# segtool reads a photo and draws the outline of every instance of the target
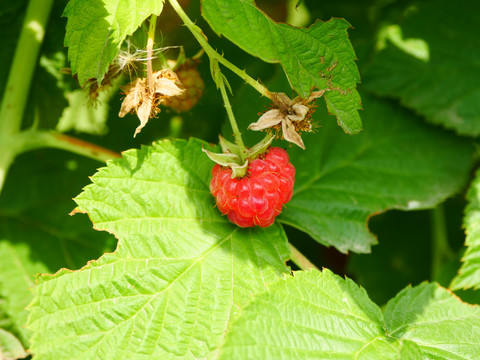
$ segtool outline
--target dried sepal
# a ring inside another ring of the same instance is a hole
[[[288,119],[285,119],[282,123],[282,130],[283,136],[285,140],[295,144],[300,147],[300,148],[305,149],[304,143],[292,122]]]
[[[181,87],[182,85],[175,73],[167,69],[155,72],[149,82],[154,85],[150,87],[147,78],[138,78],[124,88],[125,94],[126,95],[122,103],[119,113],[119,117],[124,117],[127,113],[136,112],[141,124],[136,128],[134,138],[148,122],[150,118],[155,117],[160,111],[159,105],[171,97],[177,96],[181,95],[184,91]]]
[[[271,128],[279,124],[283,121],[284,117],[284,114],[278,109],[273,109],[266,112],[259,118],[257,122],[253,123],[248,126],[248,129],[256,131],[263,130],[269,128]]]
[[[297,97],[291,100],[285,93],[273,93],[274,104],[275,108],[266,111],[256,122],[249,125],[247,128],[256,131],[268,129],[272,129],[276,131],[281,131],[282,135],[285,140],[295,144],[305,150],[304,144],[299,132],[312,132],[311,115],[315,106],[309,104],[317,98],[322,96],[328,89],[323,90],[315,91],[307,98]]]

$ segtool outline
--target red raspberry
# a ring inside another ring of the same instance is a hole
[[[289,161],[288,153],[280,148],[272,147],[260,158],[253,160],[249,165],[246,176],[232,179],[232,169],[224,168],[217,164],[212,168],[212,179],[210,183],[210,191],[215,198],[217,206],[223,215],[227,215],[230,221],[241,227],[250,227],[255,226],[266,227],[272,225],[276,216],[281,212],[282,208],[292,197],[295,173],[295,169]]]

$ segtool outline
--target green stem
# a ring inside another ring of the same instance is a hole
[[[14,140],[18,145],[20,152],[29,151],[42,148],[54,148],[64,150],[102,162],[121,157],[121,155],[108,149],[99,146],[79,139],[62,134],[49,131],[23,131],[15,136]]]
[[[150,18],[150,22],[149,27],[147,45],[147,60],[146,64],[147,70],[147,84],[151,95],[154,92],[153,73],[152,65],[153,49],[155,35],[156,25],[157,16],[153,14]]]
[[[290,254],[290,260],[301,269],[304,270],[314,269],[320,271],[320,270],[297,249],[290,243],[289,242]]]
[[[436,279],[442,266],[450,260],[455,257],[455,256],[449,245],[445,220],[445,211],[444,204],[441,204],[431,211],[432,237],[432,253],[431,274],[432,280]]]
[[[260,83],[248,75],[245,71],[238,68],[215,51],[209,44],[205,36],[200,28],[194,24],[176,0],[168,0],[176,12],[197,40],[211,61],[215,60],[222,64],[241,78],[248,84],[258,91],[262,95],[267,97],[274,101],[275,99],[268,89]]]
[[[37,59],[40,47],[43,41],[46,26],[52,6],[54,0],[30,0],[27,9],[20,36],[13,59],[0,110],[0,138],[9,136],[19,131],[23,117],[31,83],[34,71],[37,64]]]
[[[3,187],[7,173],[17,154],[16,146],[10,146],[10,140],[20,131],[21,125],[25,111],[31,83],[34,72],[37,62],[38,54],[45,34],[45,30],[53,3],[53,0],[30,0],[26,12],[20,35],[12,62],[0,108],[0,193]]]
[[[1,147],[3,149],[8,149],[8,151],[4,151],[0,157],[0,194],[3,187],[7,173],[5,170],[9,168],[17,155],[24,152],[42,148],[54,148],[64,150],[97,160],[101,162],[120,157],[122,155],[99,146],[68,136],[48,131],[28,130],[15,134],[4,140]]]
[[[243,163],[247,160],[248,152],[243,142],[243,140],[233,113],[233,112],[228,96],[225,85],[225,80],[222,74],[220,74],[221,79],[217,83],[220,89],[221,94],[223,99],[225,108],[231,125],[235,140],[235,142],[239,148],[242,162]],[[216,72],[221,70],[217,69]]]

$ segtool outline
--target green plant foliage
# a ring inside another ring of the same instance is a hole
[[[476,29],[480,4],[474,1],[464,1],[453,4],[448,0],[431,0],[417,3],[405,9],[404,15],[398,23],[384,29],[383,39],[385,43],[382,50],[378,52],[363,78],[365,88],[377,94],[398,98],[408,107],[423,115],[430,121],[454,130],[463,135],[480,136],[480,87],[477,80],[480,76],[480,69],[477,64],[480,53],[480,43],[478,37],[473,35]]]
[[[338,359],[434,359],[473,359],[477,356],[480,343],[480,307],[466,304],[437,284],[423,284],[413,288],[407,287],[388,303],[383,313],[368,297],[365,291],[349,279],[343,279],[326,269],[322,271],[295,272],[293,277],[289,276],[269,286],[266,292],[255,296],[254,300],[243,309],[228,334],[220,352],[220,359],[290,359],[294,358],[311,359],[333,358]]]
[[[163,8],[163,0],[136,1],[132,0],[94,0],[86,2],[82,0],[70,0],[65,8],[64,16],[68,17],[65,39],[65,46],[68,46],[68,58],[70,62],[73,74],[77,74],[80,85],[85,84],[88,79],[95,79],[100,83],[112,62],[117,55],[120,47],[126,36],[130,35],[152,14],[159,15]]]
[[[203,0],[202,5],[203,15],[216,33],[223,35],[246,51],[260,58],[265,61],[274,63],[279,62],[283,67],[293,89],[302,97],[307,97],[313,88],[324,89],[330,87],[339,89],[325,93],[325,99],[330,113],[336,115],[339,125],[348,133],[358,133],[362,128],[362,123],[358,111],[361,107],[360,98],[355,85],[361,80],[355,62],[356,58],[355,53],[348,38],[347,31],[351,24],[342,19],[332,19],[327,22],[318,21],[308,28],[296,28],[289,25],[276,23],[269,18],[255,6],[253,0],[244,1],[238,0]]]
[[[295,148],[290,149],[291,158],[297,169],[294,196],[280,217],[281,221],[305,231],[322,244],[334,246],[341,251],[369,252],[371,244],[377,242],[366,226],[367,219],[374,214],[393,208],[409,210],[432,207],[458,191],[465,185],[470,169],[473,149],[469,141],[462,140],[446,132],[421,124],[412,113],[395,107],[390,103],[363,96],[365,109],[364,121],[365,129],[362,133],[353,137],[345,134],[330,123],[325,123],[317,134],[304,138],[308,152]]]
[[[27,154],[19,158],[15,167],[11,169],[10,176],[0,199],[0,298],[4,299],[4,311],[10,321],[6,329],[13,333],[27,346],[30,334],[25,327],[27,312],[25,308],[33,298],[31,289],[34,285],[34,275],[38,273],[48,273],[57,271],[60,267],[79,268],[87,261],[101,254],[105,247],[106,234],[95,232],[91,230],[87,219],[66,216],[76,205],[71,199],[87,181],[87,175],[95,169],[93,161],[80,158],[75,155],[66,155],[53,150],[35,154]],[[23,191],[18,191],[19,186]]]
[[[97,99],[97,104],[91,101],[84,91],[80,90],[75,90],[66,94],[69,106],[65,108],[56,126],[56,130],[63,132],[74,130],[76,131],[99,135],[107,132],[106,123],[109,108],[108,103],[112,91],[102,91],[99,95],[99,99]]]
[[[38,359],[64,358],[74,351],[77,359],[104,359],[122,356],[130,359],[157,358],[203,358],[213,352],[223,340],[225,329],[240,307],[247,302],[255,292],[263,291],[266,285],[288,270],[284,263],[288,255],[286,238],[280,226],[263,229],[242,230],[233,225],[215,209],[208,188],[211,164],[201,149],[202,143],[194,139],[187,141],[161,141],[150,147],[125,152],[122,159],[111,162],[92,177],[92,183],[75,199],[79,206],[78,211],[87,212],[96,229],[112,232],[120,240],[115,253],[107,254],[78,271],[62,271],[53,276],[41,276],[35,290],[35,299],[30,308],[29,327],[36,333],[32,339],[32,349]]]
[[[463,263],[457,275],[450,286],[453,289],[464,289],[469,288],[480,289],[480,171],[477,171],[476,177],[471,186],[467,196],[469,203],[466,209],[464,223],[467,235],[465,244],[467,247],[466,251],[462,259]]]
[[[23,358],[28,356],[19,340],[12,334],[0,328],[0,359],[4,360],[17,359]]]

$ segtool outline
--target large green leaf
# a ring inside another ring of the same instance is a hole
[[[266,284],[275,280],[288,269],[284,263],[288,255],[287,241],[282,229],[278,225],[265,229],[241,229],[230,223],[215,207],[208,186],[212,164],[200,148],[205,145],[198,140],[182,141],[165,140],[151,146],[125,152],[122,159],[111,162],[92,177],[93,184],[88,186],[76,199],[78,211],[87,212],[97,229],[113,233],[120,240],[115,253],[106,254],[78,271],[62,271],[52,276],[41,276],[34,290],[35,298],[30,307],[29,327],[34,331],[31,348],[37,359],[59,359],[67,357],[73,352],[76,359],[204,358],[213,354],[223,339],[225,330],[239,307],[247,302],[255,292],[264,291]]]
[[[477,171],[476,177],[471,186],[467,196],[469,203],[466,209],[464,220],[464,227],[465,225],[467,235],[465,244],[467,247],[466,251],[462,259],[463,263],[459,271],[458,275],[454,278],[450,287],[454,289],[464,289],[469,288],[480,289],[480,171]]]
[[[220,359],[290,359],[294,358],[315,359],[477,359],[480,346],[480,307],[463,303],[451,293],[435,284],[423,284],[414,288],[407,287],[388,303],[383,314],[378,306],[371,301],[365,291],[349,279],[343,279],[327,270],[322,271],[295,272],[293,277],[289,276],[269,286],[266,292],[255,296],[254,300],[243,309],[228,334],[220,352]]]
[[[317,133],[305,137],[306,151],[294,147],[289,150],[291,160],[297,169],[294,195],[280,216],[280,221],[305,231],[322,244],[334,246],[341,251],[369,252],[376,240],[368,230],[366,222],[370,216],[391,208],[409,210],[432,207],[460,189],[468,179],[473,149],[470,141],[458,138],[447,132],[421,123],[412,113],[401,109],[390,103],[363,96],[365,110],[364,121],[365,129],[361,134],[354,136],[346,135],[331,123],[323,122]],[[316,119],[320,119],[320,114],[316,113]]]
[[[330,91],[325,94],[325,98],[329,111],[336,116],[338,122],[347,133],[358,133],[362,128],[362,123],[357,110],[361,109],[360,98],[355,85],[361,80],[355,63],[356,57],[346,32],[351,25],[343,19],[332,19],[327,22],[318,21],[308,28],[297,28],[285,24],[275,23],[255,6],[254,0],[202,0],[202,14],[216,33],[223,35],[243,49],[267,62],[280,63],[283,67],[293,89],[300,95],[304,97],[308,96],[313,88],[324,89],[330,86],[340,90]]]
[[[124,39],[131,34],[152,14],[159,15],[163,7],[163,0],[148,0],[144,1],[128,0],[70,0],[64,12],[64,16],[68,17],[65,39],[65,46],[69,46],[68,55],[73,74],[78,73],[79,84],[83,85],[89,79],[93,78],[101,81],[108,69],[109,64],[114,60]]]
[[[28,313],[25,308],[33,297],[31,290],[34,284],[34,275],[38,273],[55,272],[61,267],[78,268],[90,259],[98,257],[103,252],[107,235],[90,230],[88,219],[67,216],[75,204],[71,199],[80,190],[87,180],[87,175],[93,171],[98,163],[91,160],[83,159],[76,155],[63,154],[59,151],[50,150],[27,154],[18,157],[14,165],[10,170],[0,200],[0,297],[4,300],[3,309],[9,320],[4,328],[16,335],[27,347],[29,334],[25,326]]]
[[[480,3],[475,1],[454,2],[447,0],[431,0],[417,3],[406,10],[403,19],[385,29],[386,42],[384,48],[376,54],[373,62],[363,78],[363,83],[367,89],[378,94],[399,98],[403,104],[423,115],[431,122],[456,130],[459,134],[476,136],[480,134],[480,67],[477,62],[480,55],[480,38],[473,35],[477,32],[478,14],[480,10]]]

